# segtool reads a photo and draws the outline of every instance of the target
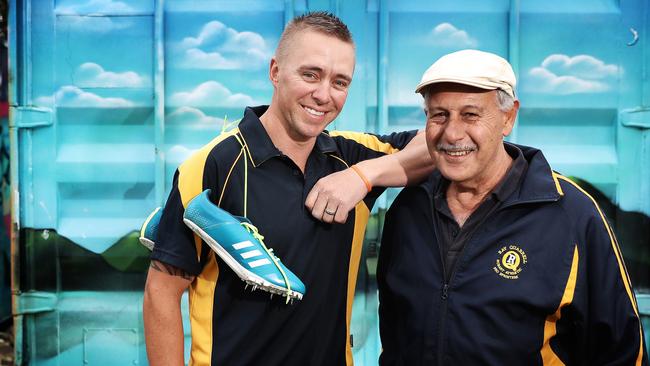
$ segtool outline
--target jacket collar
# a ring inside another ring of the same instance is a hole
[[[563,194],[558,189],[558,183],[550,166],[543,154],[541,150],[531,147],[512,144],[520,149],[524,155],[524,157],[528,162],[528,168],[522,179],[519,189],[512,194],[505,202],[504,206],[521,203],[542,202],[554,202],[559,200]]]

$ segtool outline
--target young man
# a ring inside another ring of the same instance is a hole
[[[389,155],[402,149],[416,134],[411,132],[382,137],[358,133],[328,133],[323,130],[339,114],[345,103],[355,64],[354,46],[348,28],[337,18],[327,13],[313,13],[293,19],[284,31],[268,72],[274,89],[271,105],[247,109],[238,128],[213,140],[182,164],[175,175],[174,184],[161,219],[145,290],[144,315],[148,358],[152,365],[183,363],[183,337],[180,304],[181,294],[189,287],[192,338],[191,365],[343,365],[353,363],[349,333],[351,311],[364,231],[370,209],[382,189],[371,189],[373,185],[404,185],[410,176],[420,175],[428,169],[424,141],[420,137],[421,147]],[[183,224],[183,215],[188,203],[206,189],[211,189],[211,201],[231,213],[249,218],[283,262],[306,284],[307,292],[302,300],[289,307],[282,299],[269,300],[268,294],[246,291],[242,283],[206,245]]]

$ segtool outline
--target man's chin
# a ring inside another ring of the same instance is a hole
[[[300,128],[294,131],[294,137],[298,140],[308,141],[317,137],[322,133],[326,126],[312,126],[305,124]]]
[[[470,178],[465,169],[460,169],[457,167],[452,167],[440,166],[439,169],[440,172],[443,177],[452,182],[462,182],[467,180]]]
[[[306,136],[312,137],[316,137],[321,133],[329,126],[332,121],[324,121],[319,123],[307,122],[303,122],[302,131]]]

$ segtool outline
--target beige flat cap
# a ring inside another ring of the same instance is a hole
[[[427,86],[432,84],[446,82],[462,84],[490,90],[501,89],[515,99],[515,94],[516,78],[513,69],[507,60],[495,54],[482,51],[468,49],[451,53],[441,57],[426,70],[416,88],[415,92],[420,93]]]

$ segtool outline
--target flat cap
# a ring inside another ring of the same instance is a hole
[[[472,86],[483,89],[492,90],[501,89],[515,99],[515,94],[516,78],[513,69],[507,60],[495,54],[477,50],[468,49],[455,52],[442,56],[427,69],[423,75],[420,82],[417,86],[415,92],[420,94],[425,87],[433,84],[446,82],[462,84]]]

